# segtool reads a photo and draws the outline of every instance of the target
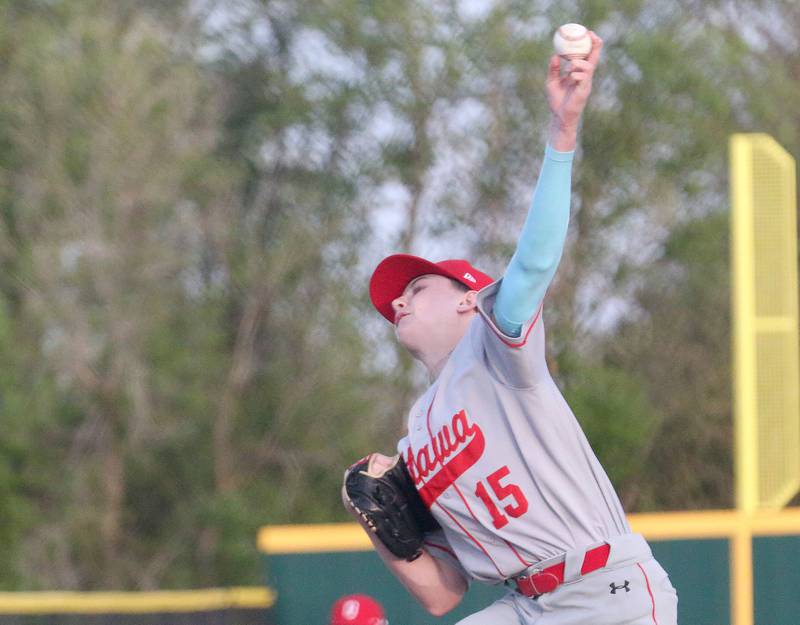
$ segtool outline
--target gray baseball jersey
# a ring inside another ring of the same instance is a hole
[[[397,444],[422,496],[441,525],[446,541],[432,539],[428,544],[431,554],[440,557],[450,551],[470,578],[498,583],[538,562],[574,549],[630,533],[620,501],[577,421],[548,372],[545,357],[545,336],[541,310],[526,324],[519,339],[504,337],[492,321],[491,308],[499,283],[494,283],[479,292],[479,311],[436,380],[412,407],[408,419],[408,434]]]

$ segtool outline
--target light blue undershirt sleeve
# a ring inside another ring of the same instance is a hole
[[[572,163],[574,152],[558,152],[547,145],[542,166],[529,211],[515,251],[503,276],[493,308],[493,315],[500,330],[509,337],[520,337],[522,327],[536,312],[555,273],[561,257],[569,223]]]

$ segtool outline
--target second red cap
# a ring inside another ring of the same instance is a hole
[[[334,604],[331,612],[330,625],[387,625],[383,609],[380,603],[371,597],[361,594],[342,596]]]

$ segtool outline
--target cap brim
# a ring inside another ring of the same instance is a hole
[[[391,303],[402,294],[408,284],[417,277],[424,275],[433,274],[453,278],[448,272],[435,264],[423,258],[406,254],[397,254],[385,258],[376,268],[370,280],[369,290],[371,301],[380,314],[386,318],[390,323],[394,323],[395,313]]]

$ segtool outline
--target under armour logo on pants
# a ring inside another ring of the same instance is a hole
[[[619,586],[612,582],[610,584],[611,589],[610,594],[616,594],[617,590],[622,590],[623,588],[626,592],[630,592],[629,580],[625,580],[624,584]]]

